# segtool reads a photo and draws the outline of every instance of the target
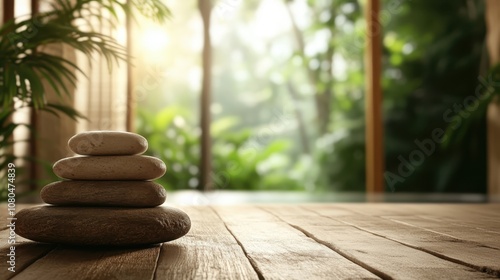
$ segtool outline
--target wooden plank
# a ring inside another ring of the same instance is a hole
[[[465,205],[461,206],[453,205],[456,207],[461,207],[468,212],[472,212],[480,214],[482,216],[492,217],[496,217],[496,218],[500,217],[500,204],[496,204],[490,203],[488,204],[483,204]]]
[[[431,215],[453,217],[468,217],[478,219],[500,217],[500,204],[439,204],[417,203],[385,203],[381,204],[367,203],[343,203],[339,204],[315,204],[317,205],[326,206],[325,211],[330,211],[331,214],[338,215],[339,211],[344,211],[344,215],[354,214],[353,213],[372,216],[400,216]]]
[[[381,217],[388,216],[417,216],[423,219],[438,221],[441,223],[445,223],[450,226],[467,227],[471,230],[477,231],[478,233],[485,232],[489,234],[500,235],[500,204],[354,204],[350,205],[346,204],[336,204],[336,207],[330,205],[322,210],[325,215],[338,216],[339,211],[344,211],[344,213],[352,213],[377,216]]]
[[[334,251],[306,236],[301,232],[276,218],[275,216],[253,206],[227,206],[223,207],[213,207],[235,237],[243,247],[246,253],[262,276],[267,279],[335,279],[360,278],[379,279],[374,274],[346,259]]]
[[[460,224],[450,224],[437,217],[433,219],[424,218],[419,216],[384,216],[383,218],[402,224],[419,228],[429,231],[452,237],[457,239],[475,242],[481,244],[498,249],[500,249],[500,238],[499,234],[484,231],[480,231],[474,228],[465,226]]]
[[[441,279],[445,274],[447,278],[460,279],[494,279],[495,277],[477,271],[471,268],[441,259],[421,251],[410,248],[401,244],[342,223],[323,216],[319,216],[315,213],[304,209],[297,209],[287,206],[264,206],[263,208],[321,243],[338,252],[347,258],[354,261],[378,275],[384,278],[407,279]]]
[[[468,227],[478,231],[479,232],[486,232],[498,235],[500,235],[500,227],[498,219],[490,218],[484,218],[480,219],[469,216],[457,217],[459,216],[447,216],[423,215],[419,215],[419,217],[430,220],[433,220],[455,226],[464,227]]]
[[[380,193],[384,192],[384,179],[383,174],[385,170],[383,134],[382,105],[381,72],[381,40],[382,26],[379,21],[380,0],[367,0],[365,18],[367,23],[365,59],[366,71],[365,77],[366,85],[366,91],[365,102],[366,112],[365,116],[366,124],[366,193]]]
[[[16,236],[16,244],[9,244],[8,239],[10,231],[8,228],[4,230],[0,231],[0,254],[3,260],[0,264],[0,280],[8,279],[16,275],[31,264],[52,250],[55,246],[50,244],[36,243],[23,238],[19,236]],[[16,247],[14,251],[15,257],[15,265],[13,273],[7,269],[12,266],[6,261],[10,261],[11,257],[6,255],[11,254],[10,246]]]
[[[435,213],[436,211],[448,213],[455,213],[461,215],[465,213],[475,213],[488,216],[500,216],[500,204],[487,203],[459,204],[451,204],[448,203],[444,204],[404,204],[408,211],[412,211],[420,208],[421,212],[430,213]]]
[[[346,203],[324,204],[317,203],[315,204],[300,204],[304,207],[309,208],[307,207],[321,208],[324,215],[336,217],[358,215],[378,216],[389,215],[409,215],[424,214],[429,212],[424,211],[425,206],[421,206],[422,210],[418,208],[412,209],[407,208],[415,204],[397,203]]]
[[[146,248],[123,249],[105,248],[81,248],[59,247],[57,248],[22,271],[12,279],[45,279],[49,280],[84,279],[149,279],[153,277],[157,259],[160,249],[159,245]]]
[[[163,244],[161,250],[155,275],[155,279],[258,279],[258,275],[254,270],[242,249],[217,215],[208,206],[200,206],[196,207],[182,207],[191,218],[192,222],[192,227],[189,233],[182,238],[169,243]]]
[[[412,205],[407,205],[405,209],[409,212],[419,213],[419,217],[430,220],[434,220],[454,226],[469,227],[479,232],[485,232],[492,233],[497,235],[500,234],[500,205],[494,204],[480,204],[464,205],[447,204],[443,205],[426,205],[422,206]]]
[[[335,217],[334,219],[368,232],[399,242],[403,244],[461,264],[467,265],[477,270],[487,272],[500,277],[500,250],[488,247],[478,243],[461,240],[445,235],[410,226],[405,225],[374,216],[356,215],[345,217]],[[328,215],[328,207],[310,206],[308,209],[316,212],[322,215]]]
[[[494,223],[498,223],[498,220],[486,219],[479,220],[465,217],[460,218],[446,217],[438,217],[439,221],[446,222],[453,225],[465,226],[473,228],[479,231],[482,231],[500,235],[500,226]],[[428,219],[436,219],[435,217],[431,216],[421,216]]]

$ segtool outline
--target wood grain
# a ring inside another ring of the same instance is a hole
[[[0,218],[3,222],[0,231],[0,252],[1,258],[0,269],[3,273],[0,273],[0,280],[7,279],[16,275],[37,260],[55,248],[55,245],[50,244],[38,243],[31,241],[20,236],[16,235],[14,244],[10,244],[8,243],[10,232],[10,228],[7,228],[7,224],[11,221],[6,219],[10,217],[6,204],[0,204]],[[10,266],[7,262],[11,257],[6,255],[11,253],[10,247],[13,246],[15,249],[15,262],[14,273],[7,270]],[[16,204],[15,211],[17,212],[25,208],[29,208],[35,206],[30,204]]]
[[[334,217],[335,220],[340,221],[346,224],[385,238],[399,242],[407,246],[433,254],[441,258],[469,266],[479,271],[483,271],[500,277],[500,250],[495,248],[488,247],[478,243],[455,238],[451,236],[438,233],[419,228],[398,223],[378,217],[362,215],[351,215],[353,216]],[[331,211],[332,207],[312,206],[306,208],[322,215],[328,216]]]
[[[126,279],[151,279],[153,276],[158,255],[160,250],[160,245],[146,248],[124,249],[100,248],[101,249],[58,247],[57,248],[22,271],[12,279],[45,279],[49,280],[84,279],[115,279],[119,280]]]
[[[8,239],[10,231],[9,229],[0,230],[0,253],[1,257],[0,268],[0,280],[8,279],[18,274],[19,273],[38,259],[52,250],[55,246],[50,244],[36,243],[29,240],[25,239],[20,236],[16,236],[16,244],[9,244]],[[7,262],[11,257],[6,255],[11,253],[10,247],[15,246],[15,263],[14,272],[11,272],[7,269],[11,266]]]
[[[498,233],[479,230],[476,228],[466,226],[462,224],[451,224],[439,217],[405,216],[384,216],[383,218],[405,225],[423,229],[428,231],[437,233],[443,235],[449,236],[456,239],[464,240],[474,242],[498,249],[500,250],[500,236]]]
[[[457,231],[461,227],[470,227],[480,232],[482,231],[500,235],[500,226],[496,224],[499,220],[497,219],[490,218],[476,219],[468,217],[456,217],[438,216],[438,217],[430,215],[422,215],[421,217],[428,219],[432,219],[447,223],[453,226],[458,226]]]
[[[406,279],[436,279],[446,275],[450,278],[457,279],[494,279],[495,277],[477,271],[468,267],[444,260],[421,251],[403,245],[399,243],[361,230],[330,218],[319,216],[315,213],[304,209],[296,209],[296,207],[267,206],[263,208],[289,224],[299,229],[314,239],[340,253],[351,260],[355,260],[383,278]]]
[[[378,279],[378,277],[356,264],[346,259],[334,251],[306,236],[300,231],[281,221],[277,217],[253,206],[238,207],[213,207],[226,224],[228,228],[240,243],[258,271],[267,279],[336,279],[359,278]]]
[[[380,204],[376,205],[370,204],[352,205],[351,206],[343,205],[337,206],[346,211],[353,213],[380,216],[380,217],[389,216],[418,216],[426,219],[438,221],[449,225],[453,228],[458,227],[454,230],[460,232],[463,227],[469,227],[475,231],[500,234],[500,204],[432,204]],[[334,208],[330,207],[324,210],[336,215],[338,212],[337,207]]]
[[[192,228],[187,235],[175,241],[147,248],[116,249],[106,248],[95,249],[58,246],[32,242],[18,237],[16,247],[16,274],[0,273],[0,279],[68,279],[336,279],[340,278],[401,279],[485,279],[500,276],[500,205],[496,204],[347,204],[321,204],[238,206],[204,206],[180,207],[191,216]],[[8,252],[7,229],[0,232],[0,252],[4,257]],[[0,268],[7,272],[5,257]],[[18,209],[32,205],[18,205]],[[7,218],[5,210],[0,217]],[[6,210],[4,203],[0,209]]]
[[[383,131],[382,104],[383,97],[381,83],[382,60],[381,43],[382,25],[379,18],[380,8],[380,0],[371,0],[366,2],[365,15],[367,25],[365,57],[366,73],[365,77],[366,87],[365,103],[366,139],[366,190],[367,194],[380,193],[384,192],[384,181],[383,174],[385,169]]]
[[[182,209],[191,217],[192,223],[192,227],[189,233],[182,238],[169,243],[164,243],[161,250],[155,275],[155,279],[258,279],[258,275],[254,270],[245,255],[242,249],[234,238],[226,228],[224,224],[211,208],[204,206],[198,206],[196,207],[183,207]]]

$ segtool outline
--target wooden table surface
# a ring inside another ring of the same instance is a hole
[[[232,206],[177,206],[189,214],[192,220],[192,230],[181,239],[147,248],[123,249],[100,249],[67,247],[33,242],[18,237],[16,245],[16,273],[7,271],[6,256],[10,245],[7,241],[8,231],[3,222],[0,234],[0,249],[2,257],[0,279],[231,279],[443,279],[479,279],[500,277],[500,204],[360,204],[267,204]],[[0,205],[1,217],[6,222],[7,209],[5,205]],[[18,205],[17,210],[31,205]]]

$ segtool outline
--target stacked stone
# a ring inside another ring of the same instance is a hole
[[[68,145],[74,153],[81,155],[62,159],[54,164],[53,170],[56,175],[65,180],[52,183],[44,187],[40,193],[43,201],[54,206],[43,206],[22,210],[16,216],[16,233],[33,241],[73,245],[93,245],[126,246],[145,245],[165,242],[179,238],[189,231],[191,223],[189,217],[179,209],[159,206],[165,202],[166,194],[162,186],[151,181],[164,175],[167,167],[160,159],[142,155],[149,145],[144,137],[132,133],[108,131],[95,131],[77,134],[69,140]]]

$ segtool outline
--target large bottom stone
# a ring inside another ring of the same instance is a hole
[[[166,193],[163,187],[156,183],[149,181],[58,181],[45,186],[41,191],[40,195],[43,201],[50,204],[65,206],[106,206],[129,207],[154,207],[160,205],[165,202],[166,197]]]
[[[170,207],[140,208],[135,209],[102,207],[98,208],[77,207],[40,206],[22,210],[16,214],[16,233],[25,238],[40,242],[73,245],[127,246],[132,246],[154,244],[170,241],[183,236],[190,230],[191,222],[187,214],[178,209]]]

